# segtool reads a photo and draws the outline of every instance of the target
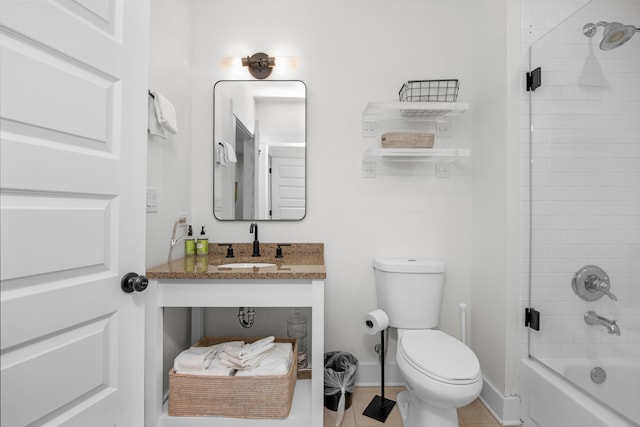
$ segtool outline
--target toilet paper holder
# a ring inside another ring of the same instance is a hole
[[[379,330],[381,337],[379,358],[381,366],[381,395],[376,395],[369,404],[362,414],[383,423],[385,422],[396,403],[395,401],[385,398],[384,391],[384,376],[385,354],[385,331],[389,324],[387,314],[381,310],[376,310],[365,315],[365,325],[369,334],[374,334]]]

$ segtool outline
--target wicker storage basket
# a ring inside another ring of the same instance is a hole
[[[292,344],[293,354],[290,370],[286,375],[262,376],[206,376],[177,373],[172,369],[169,373],[169,391],[168,414],[172,416],[219,416],[237,418],[287,418],[290,412],[297,375],[297,342],[295,338],[276,338],[275,342],[287,342]],[[195,346],[207,346],[232,341],[243,341],[251,343],[263,337],[202,337]]]

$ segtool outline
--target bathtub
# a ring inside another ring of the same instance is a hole
[[[640,362],[611,359],[597,362],[585,359],[553,360],[553,366],[570,380],[568,381],[544,365],[533,359],[521,359],[520,373],[521,416],[524,427],[564,427],[569,426],[592,427],[640,427]],[[600,366],[607,372],[606,380],[601,384],[596,384],[591,380],[590,373],[595,366]],[[586,393],[574,386],[571,381],[587,391]]]

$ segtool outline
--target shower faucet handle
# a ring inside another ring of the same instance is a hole
[[[610,292],[610,280],[606,272],[599,267],[594,265],[587,265],[578,270],[572,279],[571,284],[574,292],[582,299],[588,301],[594,301],[606,294],[612,301],[617,301],[617,297]]]
[[[608,290],[602,290],[602,292],[606,295],[613,301],[618,301],[618,298],[612,293]]]
[[[617,297],[615,295],[608,291],[603,292],[613,301],[618,301]]]
[[[608,296],[612,301],[617,301],[617,297],[610,292],[610,284],[608,280],[603,280],[594,274],[588,276],[585,280],[585,286],[588,291],[595,293],[600,292]]]

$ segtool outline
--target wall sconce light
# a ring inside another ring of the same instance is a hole
[[[261,79],[267,78],[272,73],[272,69],[275,65],[275,57],[269,57],[267,54],[259,52],[260,53],[256,53],[250,57],[242,58],[242,65],[248,67],[250,73],[254,78]]]

